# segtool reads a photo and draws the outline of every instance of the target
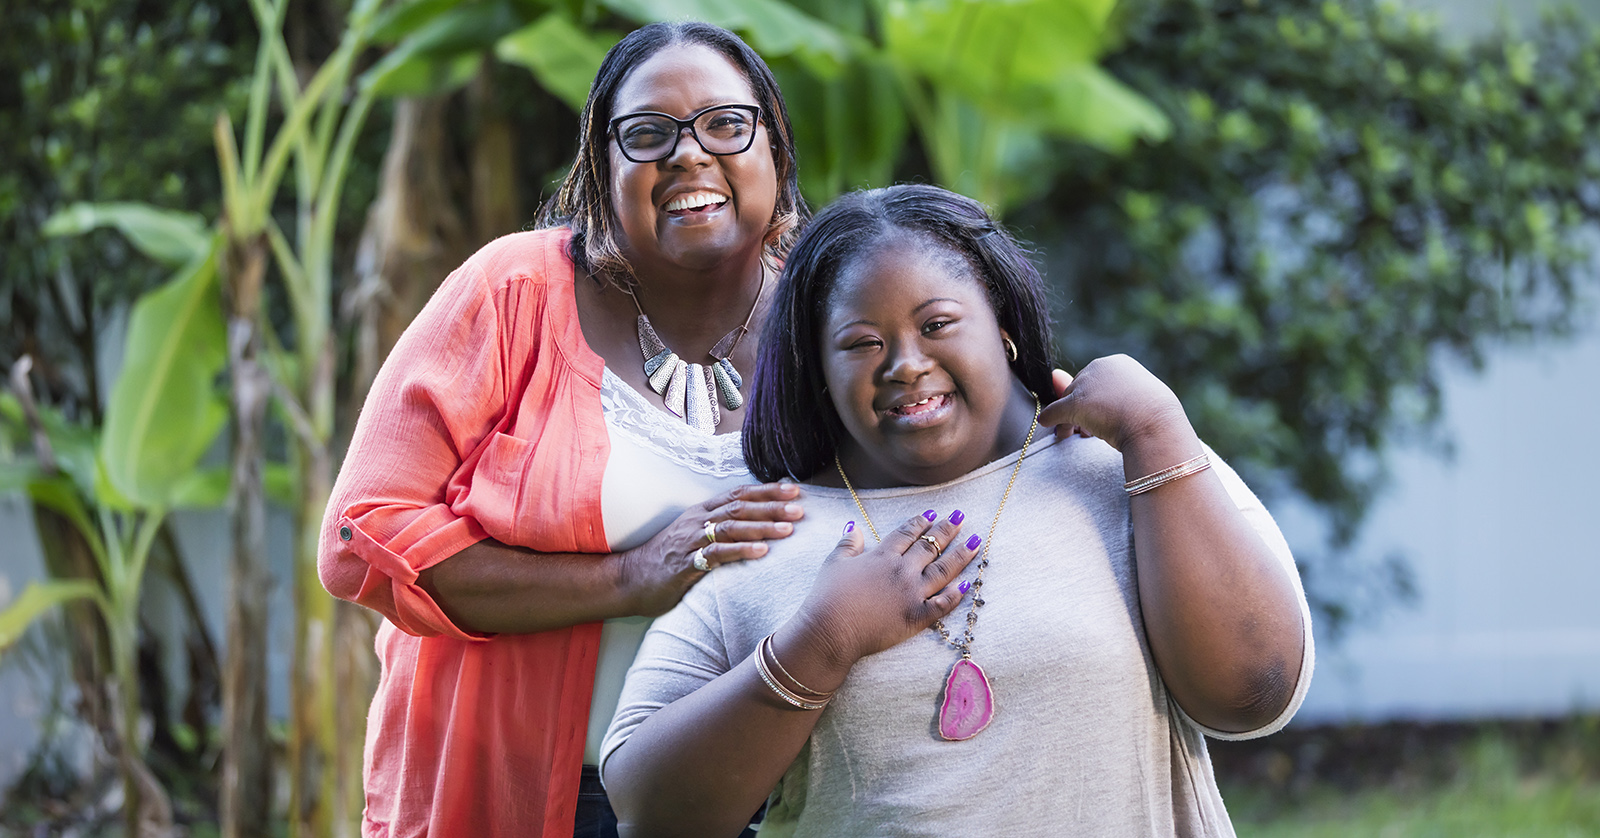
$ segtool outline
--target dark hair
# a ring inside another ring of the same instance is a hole
[[[741,438],[747,465],[759,480],[808,479],[830,461],[845,430],[825,389],[821,364],[820,333],[837,278],[848,266],[892,236],[908,234],[933,240],[964,260],[984,286],[999,324],[1017,344],[1018,359],[1010,364],[1013,372],[1028,389],[1044,398],[1050,396],[1053,355],[1049,309],[1041,275],[1022,245],[993,221],[978,202],[935,186],[902,185],[848,194],[826,208],[809,223],[790,252],[765,324]]]
[[[579,119],[578,151],[573,166],[554,196],[542,207],[536,227],[567,226],[573,231],[568,253],[578,267],[595,278],[603,277],[624,286],[633,282],[632,270],[618,242],[617,215],[611,203],[609,143],[609,125],[616,92],[631,71],[659,51],[677,45],[703,45],[719,53],[744,74],[756,98],[771,141],[779,188],[775,209],[766,235],[765,248],[769,260],[783,258],[809,212],[799,188],[793,135],[786,107],[776,80],[763,60],[733,32],[702,22],[651,23],[630,33],[608,51],[600,66]]]

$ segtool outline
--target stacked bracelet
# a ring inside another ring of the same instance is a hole
[[[758,672],[765,684],[787,703],[802,710],[819,710],[825,708],[834,696],[833,692],[819,692],[806,687],[786,671],[778,661],[771,647],[773,635],[769,634],[759,641],[754,658]],[[771,655],[772,663],[800,689],[791,689],[774,675],[767,662],[767,657]]]
[[[1124,487],[1127,495],[1132,496],[1147,492],[1167,483],[1201,472],[1211,467],[1211,463],[1207,454],[1203,453],[1191,459],[1126,483]]]

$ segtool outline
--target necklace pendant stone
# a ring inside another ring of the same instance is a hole
[[[664,394],[665,405],[670,412],[681,418],[686,416],[687,412],[686,398],[687,394],[687,364],[680,359],[672,366],[667,388]]]
[[[709,367],[715,381],[715,386],[723,406],[730,411],[739,409],[743,403],[743,397],[738,385],[728,371],[733,367],[731,363],[724,359]]]
[[[939,733],[944,740],[955,741],[970,739],[988,726],[994,716],[994,703],[992,689],[984,672],[977,664],[965,656],[956,661],[948,676],[939,716]]]
[[[688,424],[703,433],[714,433],[715,423],[712,417],[712,404],[706,383],[704,368],[698,364],[689,364],[686,376],[685,411],[683,416]]]

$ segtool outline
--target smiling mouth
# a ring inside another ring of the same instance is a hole
[[[916,402],[889,408],[886,412],[892,416],[903,417],[917,417],[933,412],[946,405],[949,400],[948,394],[937,394]]]
[[[681,217],[712,212],[726,205],[728,197],[714,193],[703,191],[698,191],[676,197],[664,205],[663,210],[671,217]]]

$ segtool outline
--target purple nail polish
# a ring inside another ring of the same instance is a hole
[[[848,534],[854,531],[855,527],[855,523],[851,521],[847,523],[847,524],[844,530],[845,534]]]
[[[934,522],[938,519],[935,510],[929,509],[923,513],[923,517],[930,522]]]
[[[983,539],[978,535],[975,534],[970,537],[966,543],[967,550],[976,550],[981,543]]]
[[[965,515],[961,510],[957,509],[952,512],[949,517],[950,522],[958,525],[963,522]]]
[[[970,590],[972,582],[964,580],[957,586],[962,594],[966,594]]]

